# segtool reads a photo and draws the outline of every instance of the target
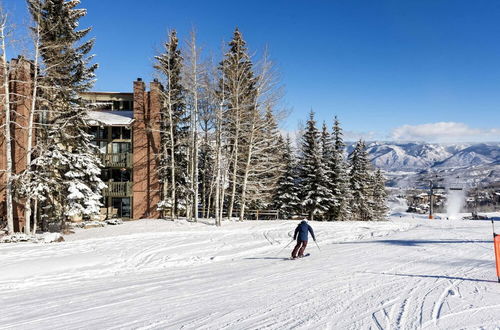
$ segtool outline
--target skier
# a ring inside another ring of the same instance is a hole
[[[297,243],[292,252],[292,259],[300,258],[304,256],[304,251],[307,245],[308,239],[308,232],[310,232],[312,237],[314,241],[316,241],[314,233],[312,227],[308,224],[306,220],[302,220],[298,225],[295,231],[294,236],[294,240],[297,239]]]

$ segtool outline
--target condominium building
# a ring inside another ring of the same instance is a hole
[[[160,199],[157,172],[159,137],[159,90],[162,86],[157,82],[152,82],[150,91],[146,92],[144,83],[139,78],[133,85],[133,92],[129,93],[103,92],[88,92],[81,95],[90,108],[89,115],[89,122],[94,144],[98,147],[102,164],[102,179],[108,187],[103,192],[104,213],[108,217],[116,217],[128,219],[153,218],[158,217],[157,204]]]
[[[133,82],[131,92],[83,92],[81,96],[89,107],[88,121],[94,144],[98,147],[102,164],[102,178],[108,187],[103,191],[103,207],[101,211],[103,216],[129,219],[156,218],[160,216],[157,205],[160,200],[160,186],[157,174],[158,167],[160,100],[161,84],[156,81],[151,82],[148,91],[144,82],[139,78]],[[16,124],[11,125],[11,130],[14,141],[12,152],[14,164],[13,170],[16,174],[22,172],[26,167],[26,148],[27,142],[26,121],[28,117],[31,98],[31,77],[32,67],[29,62],[20,58],[11,60],[11,65],[16,66],[12,73],[15,83],[11,84],[11,95],[16,95],[17,101],[13,106],[15,113],[12,119]],[[6,147],[4,134],[0,134],[0,218],[5,217],[5,191]],[[19,232],[24,226],[23,201],[16,201],[14,211],[15,230]],[[2,123],[4,116],[0,116],[0,127]]]

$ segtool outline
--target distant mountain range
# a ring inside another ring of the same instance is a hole
[[[474,144],[470,143],[450,144],[442,144],[420,143],[416,142],[408,143],[380,142],[369,142],[367,146],[367,151],[373,164],[384,171],[388,179],[387,186],[410,188],[417,187],[427,184],[429,179],[438,180],[446,187],[457,186],[470,187],[480,185],[485,185],[500,181],[500,143],[486,143]],[[352,149],[353,143],[348,146],[349,153]]]

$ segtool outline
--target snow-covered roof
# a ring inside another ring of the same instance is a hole
[[[133,111],[88,111],[89,123],[91,125],[119,126],[129,126],[133,121]]]

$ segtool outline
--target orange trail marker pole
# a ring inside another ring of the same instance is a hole
[[[494,242],[494,246],[496,262],[496,269],[498,281],[500,284],[500,235],[499,235],[495,233],[494,224],[494,220],[492,219],[493,234]]]

